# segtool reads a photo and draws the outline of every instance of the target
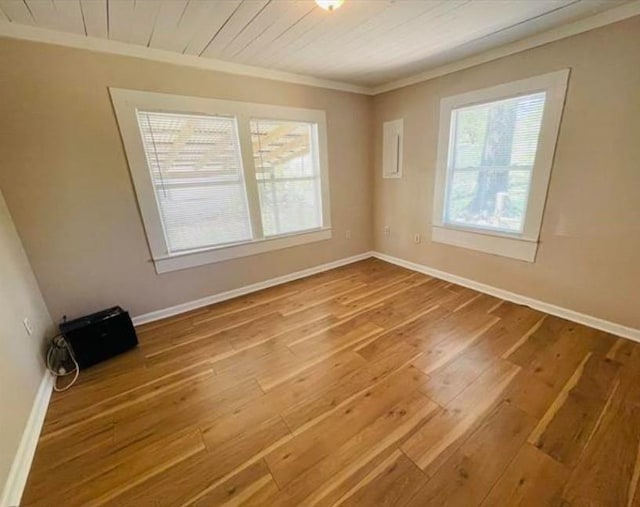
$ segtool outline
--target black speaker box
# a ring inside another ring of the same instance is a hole
[[[72,349],[81,370],[136,347],[138,342],[134,327],[128,313],[118,306],[116,306],[93,314],[60,324],[60,331]]]

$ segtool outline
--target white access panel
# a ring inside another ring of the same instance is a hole
[[[382,166],[383,178],[401,178],[403,166],[403,119],[388,121],[383,123],[383,149]]]

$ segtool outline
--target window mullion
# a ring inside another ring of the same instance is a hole
[[[246,115],[238,115],[237,119],[238,125],[238,132],[240,144],[245,185],[254,239],[262,239],[264,236],[260,205],[259,192],[256,178],[256,174],[249,119]]]

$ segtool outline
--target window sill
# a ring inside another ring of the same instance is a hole
[[[441,225],[432,225],[432,241],[474,250],[501,256],[512,258],[529,262],[534,262],[538,246],[538,242],[532,239],[484,231],[475,231],[450,227]]]
[[[319,241],[327,240],[332,237],[331,228],[318,229],[274,237],[221,247],[213,248],[204,251],[190,252],[154,259],[155,269],[158,274],[204,265],[262,253]]]

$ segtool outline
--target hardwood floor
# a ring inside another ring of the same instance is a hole
[[[638,490],[640,430],[640,344],[371,259],[138,328],[140,348],[81,373],[78,385],[52,399],[22,505],[212,506],[217,505],[445,505],[618,506],[640,505]]]

